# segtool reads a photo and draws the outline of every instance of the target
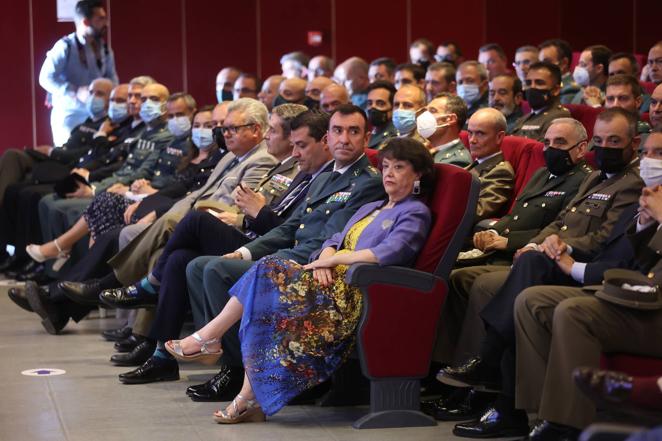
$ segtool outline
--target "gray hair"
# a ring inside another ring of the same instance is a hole
[[[140,76],[138,76],[131,79],[129,83],[129,85],[137,85],[143,87],[144,87],[151,84],[155,84],[157,83],[155,79],[150,76],[144,75]]]
[[[284,135],[287,137],[289,136],[291,131],[290,124],[293,119],[300,114],[309,110],[306,106],[299,104],[286,103],[277,106],[272,109],[272,113],[280,117],[282,121],[281,126]]]
[[[518,48],[517,47],[516,53],[530,52],[539,53],[539,49],[535,46],[529,45],[525,45]]]
[[[268,129],[268,110],[266,106],[259,101],[252,98],[241,98],[232,102],[228,107],[228,114],[232,112],[238,112],[243,114],[246,119],[245,123],[256,124],[260,126],[262,135],[264,136]]]
[[[588,139],[588,135],[586,129],[582,123],[577,120],[573,118],[567,117],[563,117],[561,118],[557,118],[553,120],[548,127],[548,129],[554,125],[561,124],[566,124],[571,126],[574,135],[578,140],[582,141]]]
[[[295,51],[288,53],[284,54],[280,59],[280,64],[282,64],[286,61],[293,61],[297,63],[301,67],[307,67],[310,60],[309,56],[304,53],[305,52],[299,51]]]
[[[186,105],[189,110],[194,110],[197,108],[197,104],[193,96],[187,93],[178,92],[173,94],[168,98],[167,102],[173,102],[179,99],[183,99]]]
[[[457,75],[459,75],[461,71],[464,67],[475,67],[479,74],[481,80],[488,80],[488,74],[485,66],[477,61],[473,60],[469,60],[460,64],[457,69]]]

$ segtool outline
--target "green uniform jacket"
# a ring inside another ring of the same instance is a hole
[[[497,217],[501,216],[506,208],[508,202],[512,196],[514,185],[514,171],[510,163],[504,160],[503,155],[500,151],[498,154],[486,160],[479,164],[475,162],[465,169],[479,178],[480,184],[480,192],[476,212],[475,223],[483,219]]]
[[[506,252],[512,255],[516,250],[524,246],[546,226],[555,220],[560,212],[576,195],[581,183],[593,170],[582,160],[571,170],[563,175],[550,178],[552,176],[546,168],[542,168],[535,172],[517,198],[514,206],[510,213],[488,226],[503,236],[508,238]]]
[[[368,147],[374,149],[380,149],[384,146],[386,141],[391,138],[397,135],[397,132],[391,121],[389,121],[384,128],[378,131],[375,131],[371,136],[368,143]]]
[[[432,155],[435,163],[439,163],[455,165],[464,168],[470,165],[472,161],[468,150],[459,138],[444,145],[432,148],[430,151]]]
[[[640,177],[638,168],[639,160],[637,159],[629,164],[624,171],[603,180],[600,171],[594,171],[583,181],[575,197],[559,214],[556,220],[543,229],[538,235],[531,239],[532,243],[541,244],[547,236],[556,234],[573,249],[572,255],[575,260],[590,261],[600,249],[609,236],[623,209],[633,203],[637,202],[644,184]]]
[[[544,135],[552,121],[558,118],[571,117],[570,112],[564,107],[558,104],[554,104],[545,110],[536,114],[532,112],[520,118],[515,124],[514,128],[510,134],[516,136],[521,136],[537,140],[541,142],[544,140]]]
[[[331,182],[332,172],[321,173],[312,183],[305,199],[284,223],[262,236],[245,245],[250,252],[253,260],[275,253],[280,256],[302,264],[308,262],[310,255],[321,247],[323,242],[337,232],[341,231],[352,215],[365,203],[382,199],[385,195],[379,171],[370,165],[368,158],[364,155],[344,173]]]

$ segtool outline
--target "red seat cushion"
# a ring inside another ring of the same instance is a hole
[[[379,152],[378,150],[370,149],[365,149],[365,153],[368,158],[368,159],[373,166],[380,169],[381,171],[381,167],[379,163],[378,165],[378,158]]]
[[[640,114],[640,119],[645,122],[650,123],[650,114],[649,112],[645,112]]]
[[[655,83],[646,81],[640,81],[640,85],[641,85],[645,93],[649,94],[649,95],[653,93],[654,89],[658,86]]]

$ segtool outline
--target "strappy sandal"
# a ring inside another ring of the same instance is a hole
[[[231,415],[224,410],[220,410],[214,413],[213,419],[220,424],[235,424],[243,422],[262,422],[266,421],[266,417],[260,406],[255,399],[248,400],[239,393],[232,402],[234,413]],[[237,400],[244,401],[246,404],[246,408],[239,414]]]
[[[70,257],[69,250],[63,250],[58,243],[57,239],[54,239],[53,242],[58,251],[57,256],[53,257],[48,257],[43,254],[40,249],[41,245],[31,244],[26,246],[26,251],[31,258],[37,262],[42,263],[48,260],[56,259],[52,266],[53,271],[59,271],[62,267],[67,261]]]
[[[198,352],[191,354],[184,354],[181,345],[181,340],[171,340],[165,343],[165,349],[174,357],[178,360],[184,362],[199,362],[206,365],[211,365],[215,364],[223,353],[222,349],[213,352],[208,349],[207,345],[220,342],[219,338],[214,338],[204,341],[196,331],[192,336],[200,345],[200,349]]]

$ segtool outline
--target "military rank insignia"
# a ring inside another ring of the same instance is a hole
[[[596,193],[589,195],[587,199],[592,200],[608,201],[611,197],[613,195],[607,194]]]
[[[560,197],[565,195],[565,192],[563,191],[549,191],[544,194],[544,197],[554,198],[555,197]]]
[[[337,192],[329,197],[326,201],[325,203],[328,203],[339,202],[343,203],[347,201],[351,195],[351,192]]]

